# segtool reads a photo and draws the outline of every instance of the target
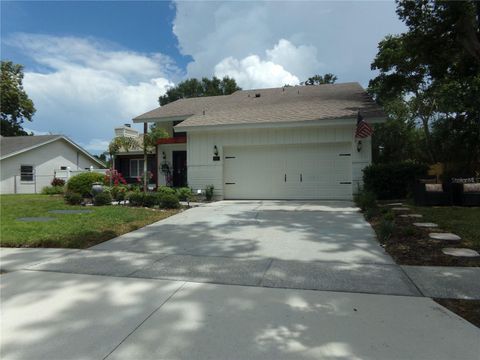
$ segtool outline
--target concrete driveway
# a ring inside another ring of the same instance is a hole
[[[376,240],[373,230],[354,206],[349,202],[238,201],[222,201],[188,210],[159,222],[95,246],[88,250],[44,262],[31,268],[36,270],[176,280],[222,284],[302,289],[340,291],[417,296],[419,293],[400,267],[396,265]]]
[[[480,351],[480,330],[429,299],[422,297],[406,275],[379,246],[370,227],[351,204],[342,202],[262,202],[220,202],[193,209],[86,250],[71,251],[22,249],[1,249],[1,268],[12,272],[0,275],[1,317],[0,358],[5,359],[74,359],[153,359],[423,359],[474,359]]]

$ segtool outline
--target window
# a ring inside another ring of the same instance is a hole
[[[143,173],[144,161],[143,159],[131,159],[130,162],[130,177],[135,177],[142,176]]]
[[[21,165],[20,169],[20,173],[21,181],[33,181],[34,179],[34,167],[31,165]]]

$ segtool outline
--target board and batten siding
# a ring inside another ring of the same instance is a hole
[[[217,199],[222,199],[224,194],[223,153],[223,148],[231,146],[267,145],[298,144],[303,144],[348,142],[352,144],[351,156],[352,164],[352,191],[356,192],[361,181],[363,167],[371,163],[371,143],[370,138],[362,140],[362,151],[358,152],[354,136],[355,126],[330,126],[283,128],[253,129],[191,132],[187,133],[187,150],[188,184],[193,190],[202,189],[211,184],[215,187],[214,194]],[[220,161],[213,161],[214,145],[218,148]]]
[[[33,193],[40,193],[43,187],[49,186],[53,178],[55,170],[59,170],[61,166],[69,167],[73,170],[81,170],[93,166],[97,168],[98,164],[64,140],[60,139],[5,159],[1,160],[1,180],[0,193],[5,194],[22,193],[26,194]],[[36,182],[30,182],[20,181],[20,165],[33,165],[36,178]],[[17,177],[15,185],[15,175]]]

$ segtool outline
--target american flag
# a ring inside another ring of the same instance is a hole
[[[360,113],[361,112],[358,112],[357,119],[357,125],[355,134],[355,138],[365,138],[373,134],[373,129],[363,118]]]

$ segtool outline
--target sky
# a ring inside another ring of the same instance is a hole
[[[268,2],[156,1],[1,1],[1,59],[24,65],[24,88],[37,109],[32,121],[23,126],[36,134],[62,133],[95,154],[105,151],[114,134],[113,129],[125,123],[131,123],[132,118],[159,106],[158,97],[180,81],[193,77],[230,76],[244,89],[279,87],[286,84],[295,85],[316,74],[334,73],[340,82],[358,81],[364,88],[375,75],[369,67],[377,51],[378,42],[388,35],[404,32],[406,27],[397,19],[394,1],[272,1]]]

